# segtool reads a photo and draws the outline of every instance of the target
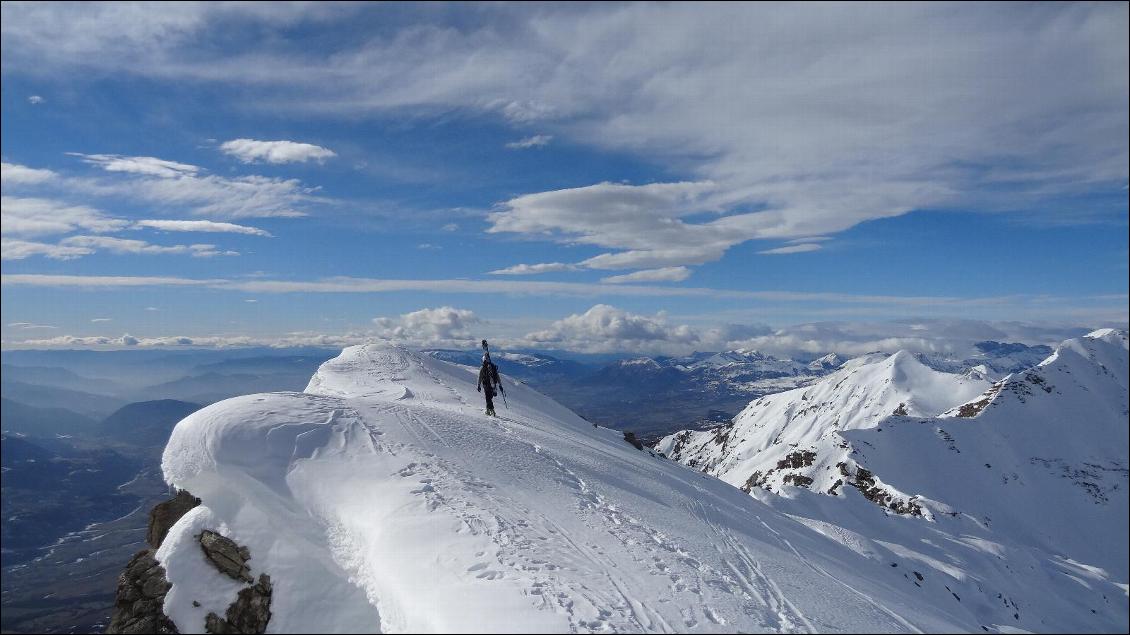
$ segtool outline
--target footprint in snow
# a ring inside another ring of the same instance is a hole
[[[703,613],[709,620],[715,624],[722,625],[726,623],[725,619],[720,616],[721,615],[716,614],[712,608],[708,606],[703,606]]]

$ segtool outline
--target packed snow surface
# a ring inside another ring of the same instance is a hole
[[[221,614],[240,586],[207,566],[194,536],[209,527],[250,548],[252,575],[269,574],[275,587],[269,632],[856,632],[997,630],[1005,615],[945,594],[930,564],[913,565],[930,575],[928,589],[914,584],[909,565],[922,557],[915,546],[888,548],[850,537],[888,519],[861,499],[848,530],[769,507],[719,480],[628,445],[620,432],[595,427],[548,398],[504,378],[508,407],[495,400],[502,419],[485,417],[472,370],[394,347],[368,345],[349,348],[321,367],[304,392],[260,394],[225,400],[194,413],[177,425],[163,455],[167,481],[200,497],[204,504],[177,522],[158,553],[172,585],[164,608],[182,632],[202,632],[208,610]],[[1086,585],[1099,576],[1081,564],[1064,563],[1065,570]]]

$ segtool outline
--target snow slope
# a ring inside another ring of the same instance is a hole
[[[932,416],[974,397],[990,386],[986,381],[933,371],[904,350],[889,356],[871,355],[850,360],[837,371],[810,386],[771,395],[753,401],[729,425],[708,431],[685,431],[663,438],[655,447],[672,458],[742,488],[763,487],[774,491],[784,485],[813,480],[808,485],[814,490],[827,491],[842,484],[844,476],[836,465],[849,460],[852,449],[840,433],[846,430],[875,427],[882,419],[896,412],[911,416]]]
[[[683,433],[665,439],[659,447],[734,484],[747,484],[751,495],[860,553],[915,567],[908,578],[921,588],[953,594],[991,628],[1015,627],[1039,632],[1126,632],[1128,621],[1128,365],[1126,332],[1104,330],[1064,342],[1036,368],[1009,376],[973,399],[959,400],[938,417],[921,416],[944,407],[946,381],[958,387],[961,376],[935,377],[895,356],[879,363],[852,362],[814,387],[757,401],[730,428],[705,439]],[[784,485],[789,474],[811,476],[811,491]],[[882,414],[897,401],[905,414]],[[775,458],[784,454],[794,459],[781,466]],[[760,467],[762,475],[752,480],[746,475]],[[887,371],[904,370],[901,381]]]
[[[859,632],[980,630],[985,618],[944,593],[925,594],[882,558],[862,552],[717,480],[628,445],[619,432],[597,428],[532,389],[506,380],[509,409],[499,408],[505,419],[484,417],[472,370],[397,348],[371,345],[350,348],[321,367],[304,392],[249,395],[211,405],[179,422],[164,453],[163,466],[168,483],[190,491],[204,502],[174,525],[157,554],[172,584],[164,609],[182,632],[201,632],[207,611],[223,612],[239,586],[206,565],[193,535],[212,527],[250,549],[252,574],[270,573],[274,587],[270,632],[735,632]]]
[[[1017,542],[1100,567],[1124,583],[1130,575],[1127,564],[1128,506],[1128,365],[1127,333],[1108,329],[1063,342],[1050,357],[1031,370],[1011,375],[993,386],[981,397],[930,420],[888,419],[882,423],[882,435],[866,429],[844,434],[859,450],[857,460],[899,488],[919,495],[937,510],[972,518]]]

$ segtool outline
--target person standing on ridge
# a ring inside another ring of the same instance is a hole
[[[493,416],[497,416],[493,403],[493,397],[497,394],[494,387],[497,387],[498,391],[504,394],[504,391],[497,367],[491,360],[487,341],[485,339],[481,341],[484,353],[478,378],[477,391],[483,392],[486,400],[486,414]]]
[[[496,394],[495,389],[496,385],[501,392],[502,387],[498,374],[497,368],[490,359],[488,355],[484,355],[478,378],[477,390],[484,393],[486,404],[486,414],[492,416],[497,416],[494,407],[493,398]]]

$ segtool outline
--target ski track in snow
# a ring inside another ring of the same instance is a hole
[[[352,347],[320,369],[304,392],[248,396],[209,406],[178,425],[164,457],[166,479],[197,494],[229,535],[251,548],[255,570],[270,573],[277,586],[272,630],[283,633],[311,623],[306,594],[314,587],[348,590],[373,606],[334,605],[337,596],[322,599],[321,615],[344,615],[320,626],[326,630],[582,632],[858,632],[975,630],[981,623],[961,607],[923,603],[921,592],[875,560],[714,479],[626,444],[618,432],[597,428],[523,385],[507,383],[510,405],[503,418],[485,416],[473,371],[390,347]],[[324,551],[332,563],[312,572],[308,563]],[[181,632],[199,631],[203,625],[180,621]],[[195,615],[182,606],[176,615]]]
[[[535,572],[528,594],[542,597],[543,605],[567,614],[572,631],[627,631],[674,632],[706,622],[724,628],[727,621],[710,606],[711,597],[725,604],[752,601],[768,610],[772,618],[761,626],[770,631],[788,633],[811,633],[817,630],[772,580],[764,574],[758,561],[729,533],[702,517],[714,531],[719,542],[730,547],[737,558],[723,561],[729,572],[720,571],[701,563],[679,545],[614,506],[563,463],[532,442],[518,440],[532,452],[546,456],[560,472],[560,481],[575,490],[577,506],[631,553],[634,561],[647,563],[651,575],[667,577],[671,593],[692,594],[701,611],[685,610],[681,625],[673,626],[629,592],[630,584],[612,573],[619,569],[600,546],[582,544],[550,518],[533,513],[509,500],[499,501],[468,476],[453,480],[450,476],[469,473],[466,461],[419,412],[427,408],[397,412],[396,420],[422,448],[431,446],[447,455],[447,461],[429,453],[433,463],[413,463],[401,476],[420,477],[421,488],[417,490],[432,511],[442,506],[462,520],[469,532],[490,534],[500,551],[494,561],[475,564],[470,569],[478,578],[490,580]],[[585,585],[560,580],[546,560],[554,560],[552,542],[561,542],[572,554],[581,554],[587,562],[573,563],[574,567],[591,565],[586,574],[603,577],[615,594],[598,592]],[[765,525],[805,565],[849,589],[912,632],[921,632],[895,614],[805,560],[787,540]],[[475,499],[490,499],[494,510],[517,509],[523,513],[516,519],[497,512],[489,521],[484,521],[468,498],[459,493],[473,485]],[[460,393],[420,363],[419,369],[438,386],[440,394],[453,396],[460,406],[471,407]],[[499,420],[488,418],[492,423],[511,433]],[[420,400],[436,399],[435,395],[421,393]],[[528,549],[535,544],[539,548],[537,558]]]
[[[721,540],[735,549],[740,559],[738,566],[726,561],[734,576],[714,570],[696,560],[680,546],[615,507],[560,461],[546,455],[561,472],[563,482],[576,490],[578,508],[595,514],[606,530],[625,547],[642,553],[632,554],[636,561],[648,561],[652,574],[670,578],[673,593],[691,593],[704,599],[704,588],[727,594],[756,599],[776,615],[777,621],[764,626],[778,632],[815,632],[813,626],[793,605],[772,580],[765,576],[756,560],[727,533],[712,525]],[[625,582],[608,573],[617,569],[599,547],[580,544],[548,518],[540,517],[552,534],[592,562],[618,593],[618,597],[594,597],[587,587],[569,588],[569,592],[556,591],[562,584],[551,575],[534,583],[534,594],[553,597],[569,616],[572,627],[601,632],[611,625],[615,630],[676,632],[659,614],[648,610],[625,590]],[[619,620],[612,620],[608,611],[597,609],[598,619],[578,619],[573,608],[577,594],[594,607],[609,606],[617,609]],[[496,518],[501,526],[512,527],[503,545],[529,545],[528,537],[512,535],[529,524],[525,522],[510,522]],[[516,563],[528,555],[510,550],[503,559],[503,564],[526,571],[540,569],[536,564],[532,567]],[[447,447],[442,435],[433,430],[422,417],[409,413],[409,420],[425,430],[436,442]],[[719,627],[727,623],[707,604],[702,604],[702,616]],[[458,392],[428,370],[427,375],[439,385],[456,396],[463,405],[467,403]],[[699,621],[691,611],[684,618],[684,627],[694,627]],[[478,577],[501,575],[483,565],[475,565],[484,571]],[[535,444],[523,441],[533,452],[543,454],[541,448]],[[456,499],[449,507],[457,509],[463,501]],[[424,444],[424,437],[412,430],[417,440]],[[469,526],[479,518],[463,519]],[[398,418],[401,424],[410,428],[404,418]]]

